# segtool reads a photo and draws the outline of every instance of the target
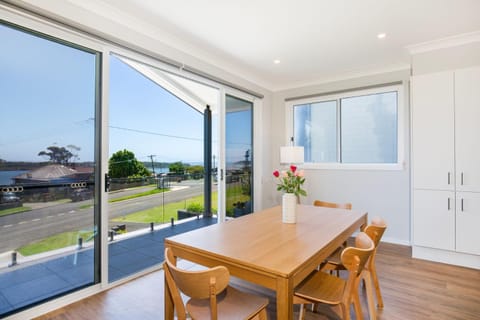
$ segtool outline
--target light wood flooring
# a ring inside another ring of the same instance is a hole
[[[410,247],[381,243],[377,255],[377,267],[385,306],[383,310],[378,310],[377,318],[381,320],[426,320],[430,319],[441,320],[480,320],[480,270],[470,269],[415,259],[411,258]],[[50,313],[40,317],[36,320],[57,319],[113,319],[163,319],[163,271],[157,271]],[[275,299],[274,293],[266,289],[250,285],[242,281],[234,279],[234,284],[255,292],[268,296],[270,300],[269,311],[269,319],[275,319]],[[331,319],[323,315],[307,312],[306,320],[318,319]],[[362,299],[364,318],[368,319],[366,304],[363,295]]]

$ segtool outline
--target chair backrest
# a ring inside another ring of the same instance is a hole
[[[177,268],[175,264],[175,259],[170,249],[166,247],[165,252],[165,257],[164,270],[168,288],[173,300],[177,313],[178,319],[185,319],[186,315],[185,307],[181,298],[179,291],[192,298],[197,299],[210,299],[210,310],[212,319],[217,319],[216,299],[216,295],[223,291],[228,285],[230,274],[226,267],[221,266],[199,271],[189,271]]]
[[[347,301],[351,300],[353,293],[357,290],[361,274],[367,262],[375,248],[373,240],[364,232],[359,232],[355,239],[355,247],[347,247],[342,251],[341,258],[342,263],[349,272],[347,282],[344,293],[344,299]]]
[[[369,224],[365,229],[364,231],[373,241],[376,249],[387,227],[386,223],[382,218],[376,217],[372,219],[371,224]]]
[[[319,200],[315,200],[313,204],[315,206],[325,207],[332,208],[336,208],[352,210],[352,204],[350,203],[336,203],[323,201]]]
[[[377,248],[385,231],[387,227],[386,223],[382,218],[376,217],[374,218],[373,218],[370,224],[365,228],[364,232],[371,238],[374,243],[375,247],[375,249],[371,256],[370,260],[368,262],[367,266],[370,271],[374,270],[375,266],[374,267],[376,256]]]

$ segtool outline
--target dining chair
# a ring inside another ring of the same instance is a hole
[[[223,266],[219,266],[199,271],[190,271],[179,269],[176,265],[174,256],[170,249],[166,247],[164,268],[166,284],[168,291],[172,298],[175,309],[179,320],[183,320],[187,319],[187,315],[193,319],[257,319],[262,320],[267,319],[267,313],[266,309],[269,299],[240,291],[230,286],[229,283],[230,274],[227,268]],[[191,298],[184,304],[180,292]]]
[[[363,276],[367,293],[367,301],[370,315],[370,319],[376,319],[375,304],[373,294],[372,281],[373,283],[378,307],[383,309],[383,299],[381,293],[375,262],[377,249],[383,235],[387,227],[385,220],[379,217],[376,217],[371,220],[371,223],[363,230],[372,240],[375,246],[374,252],[367,263]],[[332,255],[320,268],[321,271],[330,271],[334,270],[338,272],[341,270],[346,270],[345,266],[342,263],[339,255]]]
[[[352,209],[352,204],[350,203],[338,203],[330,202],[319,200],[314,200],[313,205],[315,206],[331,208],[345,209],[350,210]],[[338,248],[337,248],[334,254],[339,256],[343,249],[347,247],[347,241],[346,241]],[[338,277],[339,273],[337,270],[337,275]]]
[[[363,319],[358,291],[359,284],[365,265],[375,248],[373,241],[365,232],[359,232],[355,239],[355,247],[348,247],[343,250],[341,256],[341,261],[348,272],[348,277],[345,279],[317,270],[311,274],[295,288],[293,300],[293,304],[301,304],[299,316],[299,319],[303,320],[305,316],[305,304],[321,304],[331,306],[339,306],[341,310],[341,315],[342,319],[351,320],[350,307],[353,303],[357,320]]]
[[[352,210],[352,204],[350,203],[338,203],[328,202],[320,200],[315,200],[313,204],[315,206],[325,207],[332,208],[336,208]]]

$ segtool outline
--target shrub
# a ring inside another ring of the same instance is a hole
[[[198,203],[192,203],[187,206],[186,210],[190,212],[200,213],[204,211],[204,209],[202,205]]]

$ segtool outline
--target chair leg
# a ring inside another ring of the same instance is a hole
[[[379,308],[383,308],[384,306],[383,299],[381,293],[380,287],[377,274],[375,265],[372,265],[371,270],[372,277],[375,288],[377,300],[377,304]]]
[[[353,300],[354,308],[355,312],[356,320],[363,320],[363,315],[360,302],[358,293],[353,295]]]
[[[350,307],[350,305],[347,306],[343,303],[341,303],[340,306],[341,306],[342,314],[344,320],[351,320]]]
[[[364,285],[366,290],[367,302],[368,306],[369,318],[371,320],[376,320],[376,312],[375,303],[373,295],[373,289],[372,284],[371,273],[366,270],[365,269],[364,276]]]
[[[258,319],[261,320],[267,320],[267,311],[265,307],[264,309],[262,309],[258,315]]]
[[[304,320],[305,316],[306,309],[306,305],[304,304],[300,304],[299,316],[298,319],[300,320]]]

